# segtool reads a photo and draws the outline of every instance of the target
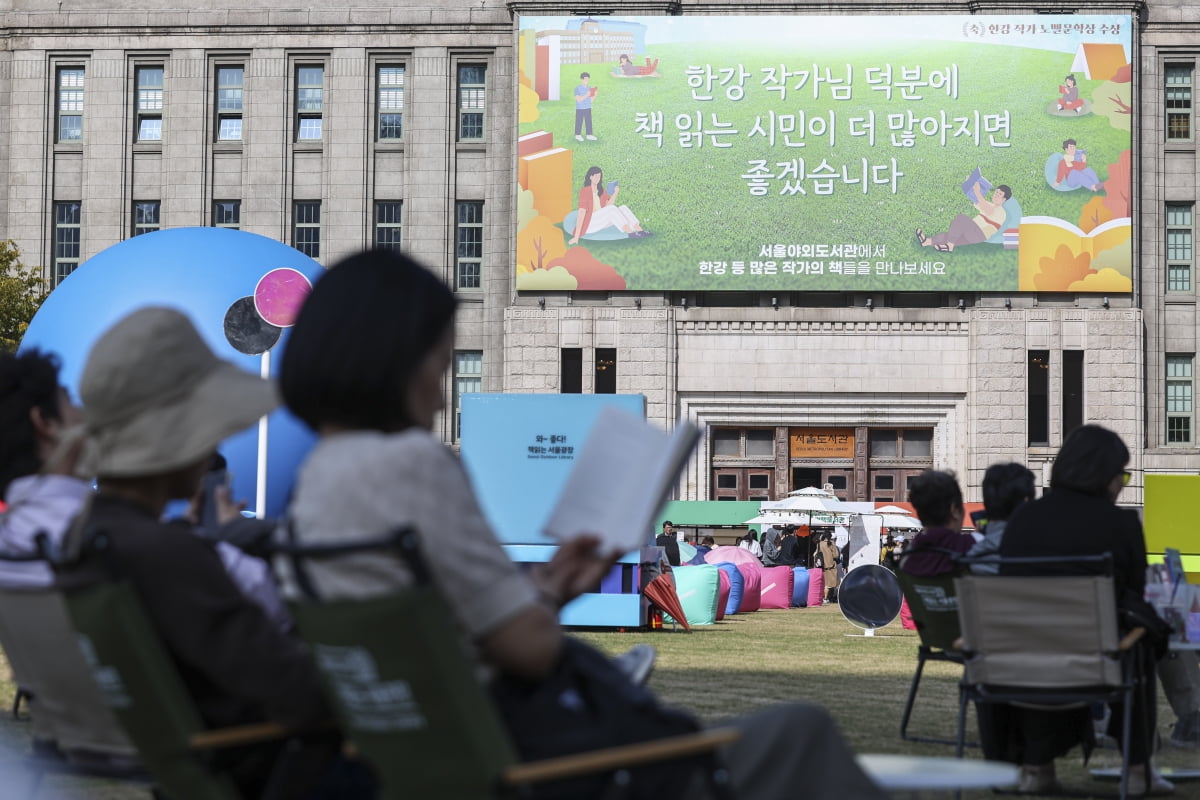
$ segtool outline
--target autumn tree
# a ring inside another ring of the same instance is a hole
[[[11,352],[16,350],[30,322],[48,293],[48,288],[39,268],[25,267],[21,262],[19,250],[12,241],[0,241],[0,351]]]

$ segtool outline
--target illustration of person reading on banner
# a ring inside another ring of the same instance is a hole
[[[1079,96],[1079,92],[1074,74],[1068,74],[1064,80],[1064,84],[1057,87],[1061,97],[1056,105],[1059,110],[1070,110],[1080,114],[1085,103]]]
[[[963,192],[979,212],[973,217],[960,213],[954,218],[946,232],[928,235],[919,227],[915,235],[922,246],[932,247],[939,252],[951,252],[958,246],[980,244],[1004,229],[1007,216],[1005,204],[1012,196],[1012,189],[1006,185],[996,186],[990,197],[985,197],[985,192],[992,189],[992,184],[980,174],[977,167],[962,186]]]
[[[636,216],[625,206],[617,206],[615,202],[620,189],[617,181],[611,181],[605,184],[601,167],[593,166],[586,171],[583,185],[579,193],[578,208],[572,236],[568,243],[572,245],[577,244],[581,236],[598,232],[613,225],[629,238],[643,238],[653,235],[648,231],[644,230]]]
[[[1063,155],[1057,166],[1057,175],[1053,185],[1056,189],[1064,188],[1069,189],[1085,187],[1094,192],[1102,191],[1103,185],[1094,170],[1087,165],[1087,158],[1086,151],[1077,149],[1076,139],[1068,139],[1063,142]]]

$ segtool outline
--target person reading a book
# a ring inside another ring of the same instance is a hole
[[[459,629],[480,681],[504,687],[518,681],[533,702],[539,687],[548,686],[574,645],[567,645],[557,617],[564,604],[598,585],[620,554],[603,551],[597,537],[588,535],[564,541],[550,560],[525,571],[510,560],[485,517],[461,462],[435,431],[445,412],[445,373],[453,358],[456,296],[439,277],[404,255],[384,250],[352,255],[325,272],[301,309],[282,361],[279,384],[285,404],[318,435],[318,441],[299,471],[290,512],[292,534],[301,545],[374,539],[411,525],[434,584],[441,589],[452,611],[447,623]],[[722,751],[737,798],[774,800],[802,785],[815,796],[871,799],[885,796],[859,768],[829,714],[816,706],[783,704],[733,722],[746,733]],[[329,599],[380,596],[412,582],[403,558],[382,551],[311,560],[309,575],[318,594]],[[538,731],[535,744],[521,738],[523,712],[505,707],[502,716],[517,751],[524,756],[546,740],[586,740],[587,731],[558,717]],[[286,557],[277,562],[285,592],[296,597],[299,591]],[[395,619],[396,636],[407,636],[406,619]],[[679,783],[687,787],[694,774],[688,772]]]
[[[618,66],[614,68],[614,74],[626,76],[636,76],[640,74],[639,68],[631,62],[629,56],[622,53],[619,57],[619,62]]]
[[[605,186],[602,170],[597,166],[592,166],[587,171],[578,198],[578,212],[572,237],[568,240],[571,245],[577,244],[582,235],[598,232],[613,225],[624,232],[630,238],[643,238],[653,234],[643,229],[640,222],[627,206],[618,206],[615,201],[620,190],[616,180]]]
[[[593,135],[592,118],[592,101],[597,93],[596,88],[589,86],[590,76],[589,72],[581,72],[580,77],[581,83],[574,90],[574,97],[576,105],[575,134],[576,141],[584,141],[583,133],[586,129],[586,140],[596,141],[597,137]]]
[[[983,243],[1003,228],[1007,216],[1003,204],[1012,197],[1012,189],[1004,184],[995,187],[990,199],[984,197],[983,189],[979,181],[975,181],[970,188],[974,196],[973,202],[978,213],[973,217],[962,214],[956,215],[947,232],[927,235],[919,227],[916,231],[916,236],[922,246],[931,247],[940,252],[952,252],[956,247]]]
[[[1070,110],[1080,113],[1084,104],[1083,100],[1079,98],[1079,92],[1074,75],[1070,74],[1065,77],[1063,85],[1059,85],[1058,90],[1061,96],[1060,100],[1056,103],[1058,110]]]
[[[1063,158],[1058,164],[1057,175],[1054,185],[1056,189],[1065,182],[1066,186],[1071,188],[1085,187],[1094,192],[1102,191],[1103,186],[1094,170],[1087,165],[1087,157],[1086,152],[1077,148],[1076,140],[1068,139],[1063,142]]]

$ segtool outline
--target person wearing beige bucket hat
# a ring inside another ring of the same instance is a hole
[[[90,557],[85,547],[79,563],[59,575],[62,584],[103,580],[113,564],[134,586],[206,723],[213,728],[269,719],[296,729],[318,728],[332,719],[314,664],[299,641],[278,628],[232,581],[212,543],[195,535],[188,522],[159,520],[169,500],[193,496],[220,441],[253,423],[277,405],[273,385],[216,357],[187,317],[172,308],[148,307],[132,312],[100,336],[89,356],[80,381],[85,423],[94,442],[98,491],[75,530],[84,540],[101,532],[108,538],[108,559]],[[273,758],[260,750],[232,772],[244,797],[258,797]],[[309,766],[315,781],[337,749],[327,740],[317,745]],[[79,542],[68,542],[68,549],[79,549]]]

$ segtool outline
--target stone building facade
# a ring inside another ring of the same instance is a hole
[[[1193,404],[1197,325],[1192,242],[1198,170],[1192,88],[1200,45],[1200,8],[1181,1],[1091,4],[1086,12],[1134,15],[1135,288],[1132,295],[940,293],[520,293],[514,288],[515,13],[568,14],[567,7],[493,0],[444,5],[338,0],[299,10],[288,0],[266,0],[244,8],[182,7],[170,0],[146,0],[134,11],[99,0],[0,0],[0,231],[53,281],[96,252],[141,230],[188,225],[230,225],[310,248],[325,265],[364,246],[398,239],[405,250],[438,271],[461,296],[455,372],[447,377],[447,396],[473,390],[519,392],[608,391],[645,394],[649,419],[666,427],[690,418],[708,431],[678,487],[679,499],[781,497],[804,485],[829,483],[846,499],[904,500],[906,480],[929,466],[958,471],[970,500],[978,500],[982,471],[995,460],[1026,461],[1043,480],[1066,428],[1087,420],[1112,426],[1132,448],[1135,479],[1125,502],[1140,502],[1143,472],[1196,470],[1200,450]],[[1060,2],[1039,5],[877,2],[810,5],[768,2],[755,5],[755,14],[1070,13]],[[568,12],[628,14],[744,13],[740,6],[715,2],[572,4]],[[1187,136],[1167,127],[1172,113],[1177,124],[1185,88]],[[1167,252],[1167,227],[1187,239],[1188,248]],[[456,439],[456,416],[448,413],[439,425],[447,442]]]

